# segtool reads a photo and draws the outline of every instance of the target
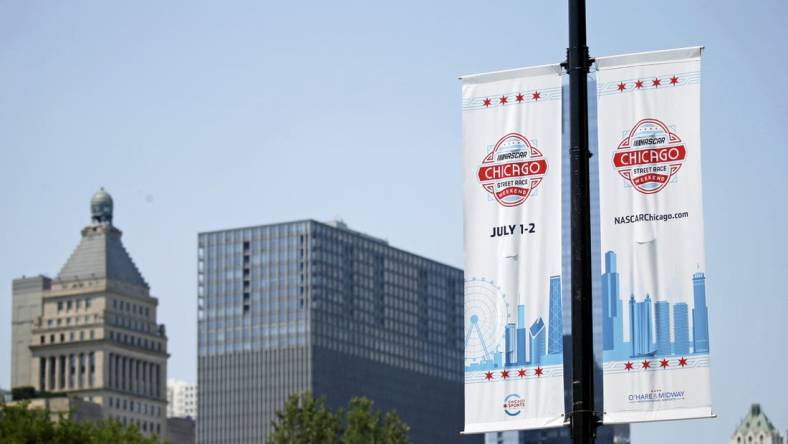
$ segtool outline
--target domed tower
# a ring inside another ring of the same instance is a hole
[[[105,191],[103,187],[91,197],[91,214],[93,223],[98,224],[112,224],[113,206],[113,200],[110,194]]]
[[[122,232],[113,223],[113,198],[101,188],[90,200],[91,223],[81,230],[81,240],[55,279],[37,285],[48,288],[41,290],[39,311],[30,324],[29,365],[25,368],[28,384],[36,389],[82,399],[101,405],[102,418],[111,418],[126,424],[136,424],[144,435],[166,436],[166,414],[167,338],[164,325],[157,323],[158,299],[152,296],[148,285],[122,242]]]

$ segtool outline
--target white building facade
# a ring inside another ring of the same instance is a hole
[[[174,379],[170,379],[167,383],[167,418],[175,417],[180,418],[188,417],[193,418],[197,418],[197,385]]]

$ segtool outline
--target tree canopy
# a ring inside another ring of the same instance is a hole
[[[399,417],[395,411],[389,411],[384,414],[373,408],[373,401],[363,397],[356,397],[351,399],[346,410],[340,409],[334,412],[326,406],[325,396],[315,399],[309,392],[299,395],[292,395],[281,410],[277,412],[273,433],[269,440],[274,444],[409,444],[408,434],[409,428]]]
[[[7,444],[100,444],[108,443],[129,444],[158,444],[157,438],[143,436],[136,426],[126,426],[114,420],[104,420],[93,422],[74,422],[66,415],[60,414],[57,420],[53,420],[50,411],[43,409],[28,408],[29,402],[21,402],[13,405],[0,404],[0,442]]]

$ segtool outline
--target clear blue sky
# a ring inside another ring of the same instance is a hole
[[[557,62],[564,58],[566,43],[565,1],[429,2],[404,0],[395,2],[117,2],[0,2],[0,284],[0,387],[9,385],[11,279],[26,274],[56,274],[79,240],[79,231],[88,221],[88,200],[98,186],[105,186],[116,199],[116,223],[124,232],[125,243],[160,301],[159,320],[167,324],[170,342],[169,376],[195,381],[196,234],[200,231],[302,218],[329,219],[340,216],[356,229],[389,239],[393,245],[458,266],[462,266],[462,214],[459,74]],[[781,181],[788,158],[783,133],[788,125],[785,45],[788,2],[769,0],[752,4],[730,1],[675,1],[589,2],[589,41],[593,56],[705,44],[703,90],[704,183],[713,364],[713,397],[719,419],[635,426],[636,443],[725,442],[752,401],[758,401],[780,429],[788,428],[786,319],[788,304],[782,279],[788,266],[787,210]]]

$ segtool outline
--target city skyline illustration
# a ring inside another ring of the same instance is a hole
[[[549,300],[547,318],[540,312],[530,326],[526,324],[526,306],[520,303],[516,308],[516,322],[510,322],[508,316],[502,333],[494,343],[494,338],[485,338],[480,325],[483,321],[477,312],[472,313],[469,319],[471,324],[465,334],[465,348],[468,349],[469,340],[480,341],[484,356],[478,359],[466,358],[465,372],[484,371],[515,367],[528,367],[548,365],[560,365],[563,361],[563,316],[561,296],[561,275],[549,276]],[[488,349],[487,340],[491,348]]]
[[[654,299],[657,295],[646,294],[637,296],[633,287],[626,301],[628,325],[624,325],[624,315],[625,303],[621,298],[620,275],[618,271],[616,251],[610,250],[604,254],[604,271],[602,275],[602,330],[604,361],[626,360],[630,358],[662,356],[679,356],[709,353],[708,310],[705,286],[705,273],[698,271],[692,274],[692,308],[685,302],[671,303],[667,301]],[[628,332],[628,341],[624,340],[624,331]]]

